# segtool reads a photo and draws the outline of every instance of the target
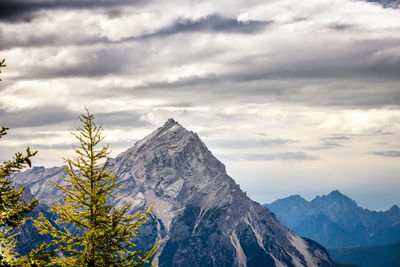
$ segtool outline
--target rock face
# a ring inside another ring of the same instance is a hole
[[[19,254],[24,255],[30,252],[34,248],[44,242],[49,243],[51,242],[51,236],[47,235],[41,235],[38,230],[34,226],[32,219],[28,219],[22,226],[14,230],[12,230],[10,234],[12,235],[16,234],[16,239],[17,241],[15,249]],[[49,208],[47,205],[39,203],[35,208],[28,216],[30,218],[38,219],[41,213],[45,215],[49,220],[54,221],[57,219],[54,213],[50,212]],[[26,204],[30,203],[34,198],[29,188],[25,188],[25,189],[21,196],[22,201]],[[13,182],[12,186],[17,189],[21,189],[22,185],[14,183]]]
[[[133,211],[153,205],[152,217],[143,229],[137,244],[148,248],[157,236],[162,243],[156,256],[159,266],[334,266],[324,248],[312,241],[303,239],[282,225],[269,210],[252,201],[226,173],[225,166],[215,158],[196,134],[187,130],[170,118],[164,125],[126,151],[110,161],[110,167],[115,169],[115,173],[122,184],[116,193],[120,198],[115,201],[116,206],[130,200],[133,204]],[[23,173],[14,175],[12,179],[30,188],[34,196],[39,198],[42,203],[48,204],[61,196],[48,181],[61,182],[60,178],[64,175],[62,168],[34,168]]]
[[[309,202],[297,195],[275,201],[272,204],[264,205],[274,212],[282,223],[302,236],[308,237],[316,241],[329,248],[335,248],[365,245],[382,245],[400,242],[400,211],[399,207],[395,205],[389,210],[382,212],[372,211],[359,207],[355,201],[336,190],[327,195],[319,196]]]

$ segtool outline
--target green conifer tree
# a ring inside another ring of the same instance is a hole
[[[98,148],[102,139],[102,127],[95,124],[93,115],[86,109],[86,114],[81,116],[82,127],[77,128],[78,134],[73,134],[79,142],[79,146],[73,146],[76,156],[72,159],[66,159],[67,166],[65,169],[68,176],[62,180],[68,185],[54,185],[64,193],[63,200],[54,204],[51,208],[61,217],[55,222],[60,225],[71,224],[76,227],[76,231],[70,231],[65,228],[61,230],[56,229],[47,219],[42,216],[35,223],[42,234],[49,234],[53,236],[53,242],[58,251],[52,259],[50,264],[64,266],[139,266],[150,261],[158,247],[158,242],[146,252],[137,250],[132,240],[138,233],[138,228],[146,222],[150,208],[143,213],[138,212],[133,215],[129,214],[130,207],[128,203],[118,209],[109,204],[110,198],[116,198],[112,193],[118,186],[113,171],[107,168],[107,158],[109,154],[108,145]]]
[[[13,173],[19,171],[28,165],[31,166],[31,162],[30,158],[34,156],[38,151],[32,152],[28,147],[24,156],[22,153],[16,153],[12,160],[4,162],[0,167],[0,266],[11,266],[15,263],[18,254],[14,251],[15,243],[14,235],[10,235],[10,231],[18,227],[25,222],[28,213],[30,213],[38,203],[38,199],[33,199],[29,204],[25,204],[21,199],[21,195],[22,195],[26,187],[17,190],[11,186],[11,182],[7,177]],[[8,128],[2,127],[0,131],[0,138],[6,135]]]

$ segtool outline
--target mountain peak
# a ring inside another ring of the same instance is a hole
[[[295,194],[297,195],[293,195],[287,198],[289,199],[293,200],[291,199],[296,200],[303,200],[305,199],[300,196],[301,195]]]
[[[330,197],[339,198],[343,198],[343,197],[347,198],[347,196],[346,196],[340,192],[340,191],[336,189],[337,190],[334,190],[326,196]]]
[[[358,207],[357,203],[352,199],[342,193],[338,190],[334,190],[326,196],[327,198],[328,199],[329,199],[342,202],[343,203],[347,203],[347,205],[351,206],[354,208]]]
[[[162,127],[163,128],[170,128],[176,125],[182,126],[179,123],[172,118],[169,118],[164,124]]]
[[[160,127],[153,132],[150,136],[154,135],[155,136],[162,135],[168,132],[168,133],[179,132],[183,132],[186,134],[191,134],[192,132],[186,129],[180,124],[172,118],[169,118],[164,124],[162,127]],[[145,140],[147,138],[146,136]]]
[[[316,205],[320,207],[325,207],[330,206],[334,209],[331,210],[335,210],[338,212],[345,206],[349,209],[353,210],[358,208],[358,206],[356,202],[348,197],[337,190],[333,190],[332,192],[327,195],[318,196],[314,198],[311,202],[312,205]],[[335,203],[341,203],[339,204],[333,204]]]
[[[391,212],[396,212],[396,213],[400,212],[400,208],[396,205],[393,205],[390,209]]]
[[[168,119],[166,123],[116,158],[109,161],[109,168],[113,170],[121,186],[114,193],[119,196],[111,203],[119,207],[127,203],[132,203],[131,211],[144,210],[149,206],[153,207],[148,222],[141,228],[143,235],[137,243],[138,247],[147,247],[158,237],[160,245],[156,258],[160,266],[204,266],[256,266],[260,265],[271,266],[334,266],[326,252],[298,236],[283,226],[269,210],[252,201],[227,174],[223,163],[213,156],[197,134],[184,128],[173,119]],[[57,184],[62,182],[65,172],[61,167],[61,172],[45,176],[46,181],[35,175],[35,184],[31,176],[23,179],[15,178],[17,180],[27,181],[30,188],[42,188],[36,196],[41,199],[44,194],[51,201],[61,195],[55,191],[49,192],[53,188],[49,180]]]
[[[282,201],[282,203],[291,203],[295,205],[301,205],[305,203],[308,204],[308,201],[304,199],[304,198],[297,194],[298,195],[293,195],[286,198],[280,199],[274,202]]]
[[[169,146],[172,144],[178,144],[186,143],[189,138],[196,134],[186,129],[176,121],[170,117],[164,124],[164,125],[160,127],[155,130],[150,134],[141,140],[135,143],[135,146],[125,152],[120,155],[125,154],[136,147],[160,147],[160,145]]]

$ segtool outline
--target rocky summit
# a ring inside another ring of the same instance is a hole
[[[136,242],[141,248],[149,247],[157,237],[161,244],[155,259],[160,266],[334,266],[324,248],[311,240],[302,238],[282,225],[276,218],[274,214],[249,198],[226,172],[225,167],[208,149],[196,134],[187,130],[174,120],[170,118],[165,124],[124,152],[109,161],[109,166],[114,169],[121,185],[115,195],[120,196],[113,204],[120,205],[128,201],[132,203],[132,211],[141,210],[153,204],[152,216],[144,227]],[[62,167],[49,168],[38,167],[11,176],[14,181],[27,186],[35,197],[39,198],[42,204],[50,204],[56,199],[61,199],[61,193],[54,188],[50,182],[62,183],[61,179],[65,174]]]

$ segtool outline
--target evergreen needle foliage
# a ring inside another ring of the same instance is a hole
[[[11,182],[7,177],[13,173],[19,171],[28,165],[31,166],[31,162],[30,158],[34,156],[38,151],[32,152],[28,147],[24,156],[22,153],[16,153],[12,160],[4,162],[0,167],[0,266],[13,266],[17,258],[18,254],[14,251],[16,240],[14,239],[15,235],[10,235],[10,231],[18,227],[25,222],[28,213],[30,213],[38,203],[38,199],[34,199],[28,204],[26,204],[20,199],[26,187],[17,190],[11,186]],[[7,134],[8,128],[2,127],[0,130],[0,138]]]
[[[109,152],[108,145],[98,148],[102,139],[102,127],[95,124],[93,115],[86,109],[86,114],[81,116],[82,127],[77,128],[78,134],[73,134],[79,142],[79,146],[73,146],[76,156],[72,159],[66,159],[67,166],[65,170],[68,176],[63,179],[66,185],[54,185],[64,193],[63,200],[54,204],[51,208],[61,217],[55,222],[60,225],[74,225],[74,230],[69,231],[66,227],[60,231],[48,221],[43,215],[35,222],[35,226],[44,234],[50,234],[53,238],[53,244],[56,248],[55,255],[51,259],[51,265],[70,266],[139,266],[150,261],[158,248],[158,242],[146,252],[137,250],[132,240],[139,233],[138,228],[147,221],[147,216],[150,211],[151,207],[143,213],[138,212],[133,215],[129,214],[130,207],[129,202],[118,209],[110,205],[110,200],[116,197],[111,193],[119,186],[113,173],[107,166]]]

